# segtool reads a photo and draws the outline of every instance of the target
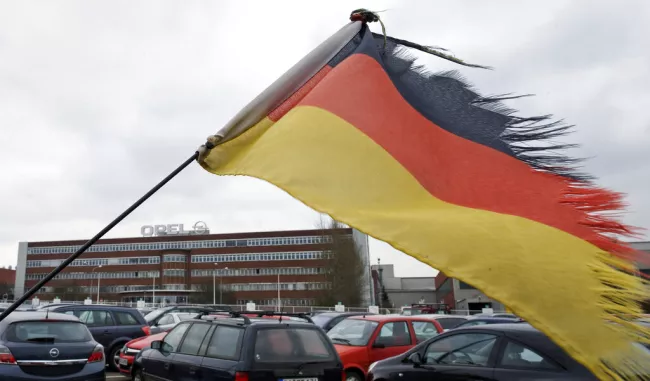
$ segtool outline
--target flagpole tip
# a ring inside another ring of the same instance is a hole
[[[350,16],[350,20],[353,21],[360,21],[366,23],[376,22],[379,21],[379,16],[375,13],[366,9],[362,8],[361,9],[357,9],[351,12]]]

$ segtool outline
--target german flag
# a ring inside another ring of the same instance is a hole
[[[646,297],[646,282],[633,275],[636,253],[611,235],[635,233],[605,213],[622,209],[621,195],[596,187],[588,176],[575,172],[575,160],[555,152],[567,146],[549,143],[569,131],[569,127],[544,117],[521,118],[501,103],[507,97],[481,97],[456,72],[430,73],[415,65],[402,46],[420,46],[373,33],[366,24],[376,16],[363,11],[353,13],[352,21],[306,57],[243,110],[201,149],[200,164],[216,175],[246,175],[269,181],[312,208],[362,231],[431,266],[472,285],[502,303],[550,337],[602,380],[643,379],[650,374],[650,356],[637,343],[650,343],[650,333],[633,321],[641,315],[640,302]]]

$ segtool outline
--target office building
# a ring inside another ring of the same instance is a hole
[[[312,230],[257,232],[226,234],[211,234],[204,223],[198,223],[189,229],[180,224],[142,226],[141,237],[102,239],[36,294],[42,301],[56,298],[81,300],[88,297],[108,301],[135,302],[141,299],[148,303],[195,303],[199,299],[212,304],[212,293],[216,302],[224,304],[254,302],[259,305],[277,305],[279,287],[281,305],[313,305],[319,292],[328,287],[323,270],[331,240],[331,231]],[[19,242],[16,293],[20,295],[33,286],[78,249],[86,241]],[[353,229],[341,229],[338,233],[351,237],[356,244],[365,263],[369,263],[367,236]],[[368,270],[368,285],[371,277]],[[225,294],[227,300],[221,300]]]

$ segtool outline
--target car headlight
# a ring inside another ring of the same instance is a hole
[[[378,362],[374,362],[369,366],[368,371],[369,372],[371,372]]]

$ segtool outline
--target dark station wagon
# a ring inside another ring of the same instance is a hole
[[[205,318],[182,322],[170,331],[162,341],[151,342],[151,348],[142,350],[135,358],[132,370],[133,380],[179,380],[190,381],[209,380],[232,381],[341,381],[343,377],[343,365],[333,345],[322,329],[314,324],[291,320],[279,315],[277,320],[269,318],[250,318],[243,315],[230,318]]]

